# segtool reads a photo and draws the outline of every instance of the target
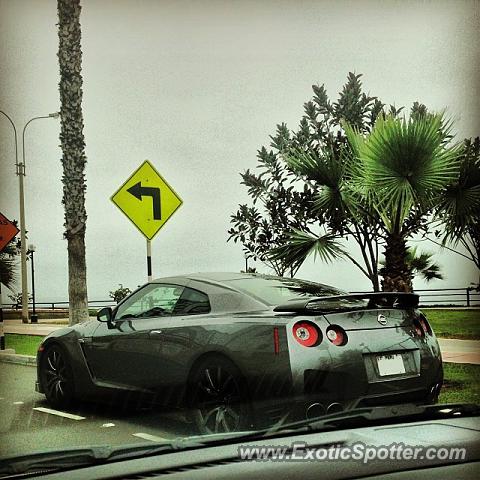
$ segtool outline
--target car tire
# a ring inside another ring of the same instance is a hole
[[[73,372],[68,357],[63,348],[57,345],[52,345],[46,349],[41,359],[40,372],[42,386],[47,400],[50,405],[56,408],[65,408],[71,405],[74,399],[74,389]]]
[[[231,362],[224,358],[218,357],[211,357],[203,360],[193,369],[189,383],[189,397],[190,417],[200,434],[205,435],[215,433],[223,433],[250,430],[253,425],[253,417],[245,380],[238,368]]]

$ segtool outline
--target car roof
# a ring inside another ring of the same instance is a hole
[[[221,283],[227,281],[248,278],[256,277],[273,278],[266,275],[245,273],[231,272],[199,272],[196,273],[177,275],[169,277],[159,278],[153,280],[154,283],[161,282],[165,282],[166,280],[177,279],[204,281],[212,282],[217,282]]]

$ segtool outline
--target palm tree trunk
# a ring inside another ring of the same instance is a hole
[[[379,271],[383,278],[382,282],[382,290],[385,291],[411,292],[413,290],[412,281],[412,275],[410,269],[407,264],[407,248],[405,239],[400,234],[391,234],[386,237],[386,241],[384,253],[385,257],[385,262],[384,267]]]
[[[85,245],[84,234],[71,236],[68,241],[68,258],[69,280],[69,317],[71,325],[88,320],[88,308],[86,276]],[[75,273],[72,276],[71,272]]]
[[[83,129],[82,100],[82,86],[81,65],[82,61],[80,17],[80,0],[58,0],[59,34],[59,49],[58,53],[60,72],[60,81],[59,86],[61,105],[61,127],[60,138],[63,155],[62,161],[63,167],[63,202],[65,209],[65,237],[68,243],[69,307],[70,325],[88,320],[88,305],[86,279],[85,240],[86,223],[85,196],[86,185],[85,180],[85,168],[86,162]]]

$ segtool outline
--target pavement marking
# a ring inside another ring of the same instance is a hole
[[[74,420],[84,420],[87,418],[85,417],[84,417],[68,413],[51,409],[42,407],[34,407],[33,410],[39,411],[41,412],[59,416],[67,418]]]
[[[135,433],[131,435],[133,436],[147,440],[149,440],[155,442],[164,442],[168,441],[168,439],[161,437],[139,432],[141,433]]]
[[[113,427],[116,425],[113,423],[106,423],[101,425],[103,426],[101,427],[106,428]]]
[[[22,401],[16,401],[12,403],[15,405],[22,405],[25,403]]]

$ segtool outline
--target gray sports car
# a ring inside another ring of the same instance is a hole
[[[52,406],[65,408],[75,399],[98,398],[102,395],[121,392],[143,396],[156,403],[187,408],[201,433],[239,430],[284,419],[314,417],[349,408],[410,402],[429,403],[436,401],[443,381],[442,361],[438,342],[424,314],[418,310],[418,295],[402,293],[379,293],[349,294],[326,285],[294,279],[253,274],[223,273],[206,273],[157,279],[139,288],[114,308],[103,308],[98,313],[98,319],[52,332],[40,345],[37,356],[37,391],[44,393]]]

